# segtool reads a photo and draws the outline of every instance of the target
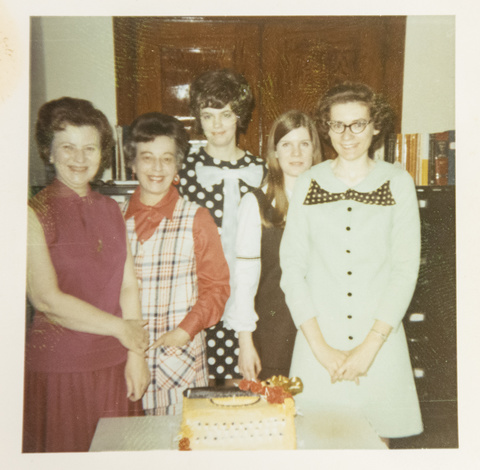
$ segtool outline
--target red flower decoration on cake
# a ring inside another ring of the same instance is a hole
[[[251,381],[244,379],[239,382],[238,386],[240,389],[246,391],[250,391],[257,394],[264,395],[268,402],[273,404],[274,403],[283,404],[286,397],[291,399],[292,395],[285,391],[283,387],[279,386],[264,386],[261,382]]]
[[[246,391],[250,391],[257,394],[263,395],[265,392],[266,387],[259,382],[242,379],[239,383],[238,385],[240,389]]]
[[[250,389],[250,388],[252,381],[246,380],[247,379],[242,379],[238,384],[239,389],[245,391],[251,390]]]
[[[251,385],[250,389],[253,393],[257,393],[262,395],[265,393],[266,387],[261,384],[262,383],[257,382],[253,382]]]
[[[266,398],[268,403],[274,403],[283,404],[286,398],[291,398],[292,396],[291,394],[287,392],[280,386],[275,386],[271,387],[266,387],[266,394],[265,392]]]
[[[184,437],[179,442],[179,450],[182,451],[189,451],[193,450],[190,448],[190,441],[189,439]]]

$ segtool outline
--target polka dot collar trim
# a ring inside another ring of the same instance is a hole
[[[351,189],[341,193],[332,193],[320,187],[320,186],[316,180],[312,179],[305,199],[303,205],[311,205],[327,203],[343,200],[351,200],[370,205],[391,206],[396,204],[396,203],[390,188],[390,181],[387,181],[374,191],[366,192],[361,192]]]

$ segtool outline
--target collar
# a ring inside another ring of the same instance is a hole
[[[178,190],[172,185],[168,192],[156,205],[152,206],[145,205],[140,201],[141,187],[137,187],[130,199],[125,216],[126,220],[134,216],[135,222],[135,231],[140,242],[148,240],[153,234],[163,218],[172,219],[174,209],[179,198]]]
[[[92,190],[89,184],[87,184],[87,189],[86,196],[80,196],[72,189],[64,183],[57,178],[55,178],[50,186],[54,193],[56,197],[68,199],[79,202],[84,201],[91,202],[95,194]]]
[[[150,206],[142,203],[140,199],[141,193],[141,187],[138,186],[130,198],[129,204],[125,216],[125,220],[135,216],[138,214],[144,212],[149,213],[156,212],[169,219],[172,218],[174,209],[179,196],[177,189],[172,184],[168,192],[158,203],[153,206]]]
[[[236,160],[222,160],[214,158],[210,154],[206,152],[205,147],[201,146],[197,153],[201,157],[205,160],[213,162],[215,166],[219,166],[225,168],[236,168],[244,162],[245,157],[249,156],[253,158],[247,151],[243,151],[242,157]]]

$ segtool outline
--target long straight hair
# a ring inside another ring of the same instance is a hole
[[[269,228],[275,226],[283,229],[285,225],[285,220],[289,205],[285,189],[284,175],[276,156],[276,149],[280,140],[291,131],[302,127],[306,128],[309,133],[312,142],[313,152],[312,164],[314,165],[321,162],[321,150],[319,137],[314,122],[309,116],[302,112],[297,110],[291,110],[278,117],[273,124],[268,138],[267,147],[267,159],[268,171],[266,180],[267,188],[266,194],[267,204],[267,209],[275,203],[271,217],[271,221],[267,216],[265,208],[260,207],[260,214],[262,225]]]

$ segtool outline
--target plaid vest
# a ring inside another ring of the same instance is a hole
[[[149,321],[150,342],[157,340],[161,335],[176,328],[196,303],[198,296],[198,290],[194,247],[193,228],[194,220],[198,205],[179,198],[177,202],[171,219],[163,218],[152,236],[142,244],[138,240],[134,227],[134,218],[127,219],[126,224],[140,289],[143,318]],[[190,387],[208,385],[205,346],[205,334],[203,330],[183,348],[163,347],[148,351],[148,361],[152,377],[151,382],[143,399],[144,410],[156,409],[155,414],[176,414],[181,410],[183,389]],[[124,214],[128,206],[128,202],[123,209]]]

